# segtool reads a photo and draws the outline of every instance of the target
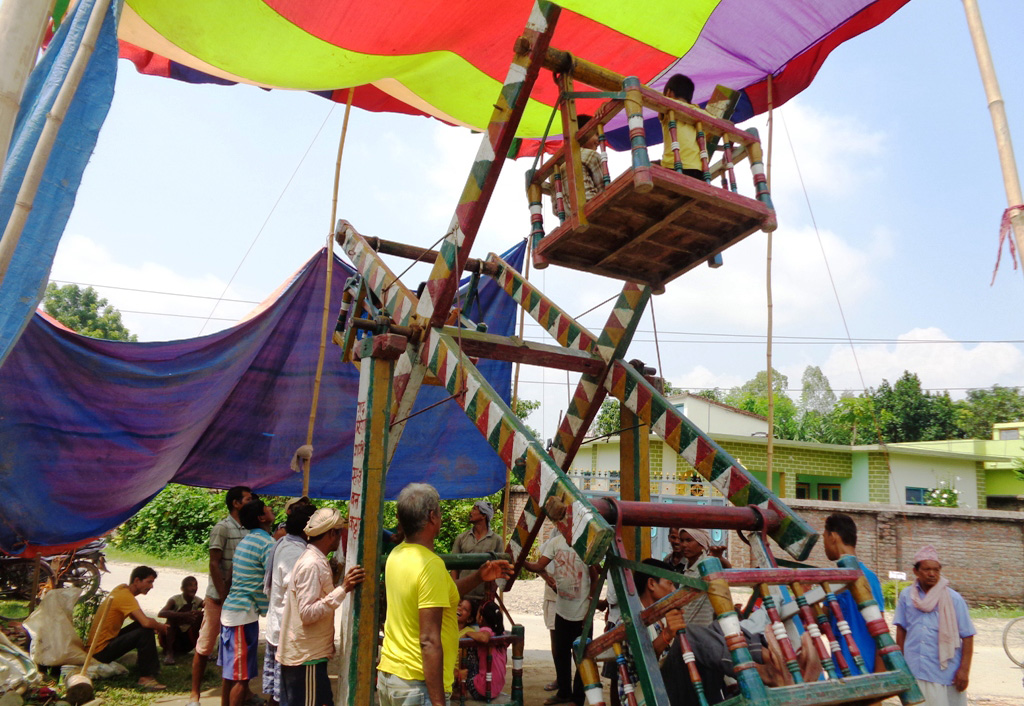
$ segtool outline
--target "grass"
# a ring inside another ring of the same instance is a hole
[[[107,560],[138,565],[155,566],[178,569],[194,573],[207,573],[209,566],[208,558],[197,558],[193,555],[177,552],[173,552],[159,556],[144,551],[108,546],[105,552]]]
[[[995,618],[1008,620],[1024,615],[1024,611],[1021,607],[1004,605],[996,605],[992,606],[984,605],[979,605],[969,609],[970,618],[974,619]]]

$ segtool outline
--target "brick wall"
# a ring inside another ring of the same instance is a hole
[[[858,526],[858,557],[885,581],[890,570],[903,571],[912,577],[913,556],[923,545],[932,544],[937,550],[943,565],[943,574],[971,605],[1004,603],[1024,606],[1024,514],[989,510],[965,510],[953,508],[899,507],[870,504],[834,503],[788,499],[787,503],[818,531],[822,531],[825,518],[833,512],[843,512],[851,516]],[[750,566],[749,549],[730,532],[730,557],[736,567]],[[819,540],[807,562],[820,566],[830,565]],[[789,558],[780,548],[772,546],[777,556]]]

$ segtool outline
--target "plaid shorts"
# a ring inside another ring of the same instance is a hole
[[[266,646],[262,676],[262,692],[270,696],[279,703],[281,702],[281,665],[276,659],[277,647],[267,641]]]

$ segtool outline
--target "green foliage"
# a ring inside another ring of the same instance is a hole
[[[89,629],[94,615],[103,601],[109,593],[101,589],[87,600],[76,603],[73,610],[72,620],[75,630],[84,643],[87,639]]]
[[[936,507],[958,507],[960,490],[956,489],[952,482],[940,481],[938,487],[929,490],[926,495],[926,505]]]
[[[528,419],[532,412],[539,408],[541,403],[537,400],[528,400],[515,398],[510,406],[512,411],[518,418],[524,422]],[[539,440],[541,436],[532,426],[526,425],[528,429],[535,438]]]
[[[953,405],[948,393],[934,394],[923,391],[917,374],[907,371],[892,385],[886,380],[871,394],[883,441],[892,442],[924,441],[959,438],[960,432],[956,424]]]
[[[799,407],[802,413],[807,414],[813,413],[823,418],[830,413],[836,404],[836,397],[827,378],[818,366],[812,366],[808,365],[805,369],[802,376],[802,388]]]
[[[723,402],[723,396],[722,391],[718,388],[714,388],[712,389],[704,389],[695,393],[695,395],[716,402]]]
[[[82,288],[74,284],[70,284],[60,287],[51,281],[47,286],[43,302],[44,310],[62,324],[82,335],[101,339],[127,341],[137,341],[137,336],[131,333],[122,322],[120,312],[105,299],[100,297],[93,287]]]
[[[964,438],[991,439],[993,424],[1015,421],[1024,419],[1024,395],[1019,387],[1005,387],[994,384],[991,388],[971,390],[967,392],[966,399],[956,404],[956,422]]]
[[[774,403],[774,434],[776,438],[791,439],[797,438],[799,431],[797,404],[785,393],[788,386],[788,377],[772,369],[772,396]],[[724,398],[725,403],[742,410],[767,417],[769,405],[768,371],[759,371],[756,376],[741,386],[732,388]]]
[[[207,556],[207,543],[211,527],[228,513],[224,499],[224,492],[171,484],[159,493],[133,517],[126,521],[112,538],[112,543],[115,547],[141,550],[158,557],[175,553],[200,559]]]
[[[617,434],[621,428],[620,424],[619,401],[614,398],[606,398],[603,403],[589,431],[589,436],[603,436]]]
[[[908,586],[912,585],[913,581],[907,581],[889,580],[881,583],[882,592],[884,601],[884,610],[889,611],[893,611],[900,593]]]

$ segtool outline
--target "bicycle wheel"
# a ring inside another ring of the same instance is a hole
[[[1024,667],[1024,615],[1012,620],[1005,626],[1002,636],[1002,642],[1004,650],[1011,661],[1018,666]]]
[[[80,588],[82,592],[78,600],[80,602],[88,600],[98,591],[100,584],[100,570],[88,559],[77,559],[72,562],[61,576],[60,586],[72,586]]]

